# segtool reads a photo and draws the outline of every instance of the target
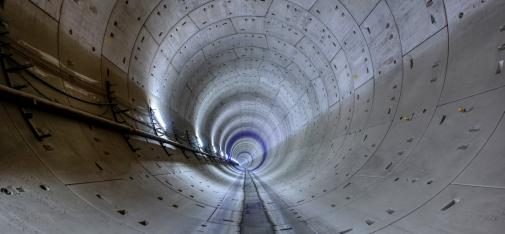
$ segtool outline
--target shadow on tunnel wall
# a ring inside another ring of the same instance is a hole
[[[5,217],[16,216],[7,222],[2,217],[0,224],[5,232],[16,232],[20,229],[33,230],[32,225],[37,226],[37,230],[49,233],[80,231],[85,230],[96,233],[128,233],[133,231],[124,224],[138,230],[157,231],[169,227],[173,230],[186,230],[199,225],[215,208],[214,194],[221,194],[227,179],[211,175],[207,168],[215,167],[218,163],[191,153],[162,147],[158,142],[136,137],[125,138],[120,134],[80,122],[2,101],[0,109],[1,137],[0,141],[1,155],[0,207]],[[25,70],[9,73],[10,83],[18,89],[55,102],[71,106],[113,120],[110,105],[95,105],[108,102],[102,86],[90,87],[77,78],[78,74],[67,68],[55,67],[42,52],[23,46],[23,42],[15,41],[11,50],[13,59],[21,63],[36,65]],[[132,118],[124,117],[123,121],[142,130],[153,132],[152,127],[139,124],[136,117],[148,122],[149,115],[144,111],[131,108]],[[167,220],[156,220],[160,213],[169,219],[167,227]],[[1,84],[6,85],[6,78],[2,70]],[[33,59],[27,60],[21,53],[28,53]],[[181,226],[181,220],[192,220]],[[17,66],[10,61],[8,68]],[[157,212],[153,213],[151,207],[156,207]],[[105,69],[104,74],[109,75],[109,70]],[[125,108],[130,107],[123,103]]]

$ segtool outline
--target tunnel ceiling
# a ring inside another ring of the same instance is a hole
[[[221,157],[237,162],[238,166],[205,167],[203,175],[220,185],[219,195],[231,197],[233,188],[244,186],[246,191],[253,186],[263,200],[282,201],[282,211],[301,213],[288,222],[305,223],[316,233],[467,233],[464,228],[494,233],[505,228],[502,204],[495,221],[486,221],[483,229],[470,228],[476,221],[468,221],[463,213],[474,209],[480,211],[491,204],[505,201],[503,161],[495,155],[505,152],[499,141],[504,133],[502,118],[505,98],[503,62],[505,58],[505,2],[500,0],[425,0],[121,0],[115,1],[53,0],[11,1],[1,1],[11,34],[18,48],[48,66],[55,66],[87,92],[102,90],[106,81],[113,83],[115,92],[123,104],[139,109],[154,108],[158,120],[164,127],[188,129],[197,136],[200,146],[210,148]],[[439,213],[461,202],[464,207],[448,216]],[[243,186],[233,180],[234,175],[244,180]]]

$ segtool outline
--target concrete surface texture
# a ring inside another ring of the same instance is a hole
[[[505,69],[505,0],[116,0],[0,0],[1,84],[12,88],[154,134],[200,148],[228,161],[223,163],[143,137],[122,134],[81,120],[3,100],[0,109],[0,233],[335,233],[344,234],[505,233]]]

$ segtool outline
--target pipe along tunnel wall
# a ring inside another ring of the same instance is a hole
[[[140,136],[126,135],[82,121],[2,99],[0,111],[0,233],[396,233],[503,233],[505,229],[505,124],[503,120],[505,95],[505,0],[161,0],[0,0],[2,84],[39,97],[204,150],[236,165],[223,163]]]

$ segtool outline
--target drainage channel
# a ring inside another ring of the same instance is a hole
[[[253,233],[274,233],[274,225],[265,211],[263,202],[260,197],[257,189],[255,184],[252,179],[251,175],[246,171],[244,182],[244,200],[242,217],[240,225],[240,233],[246,234]]]

